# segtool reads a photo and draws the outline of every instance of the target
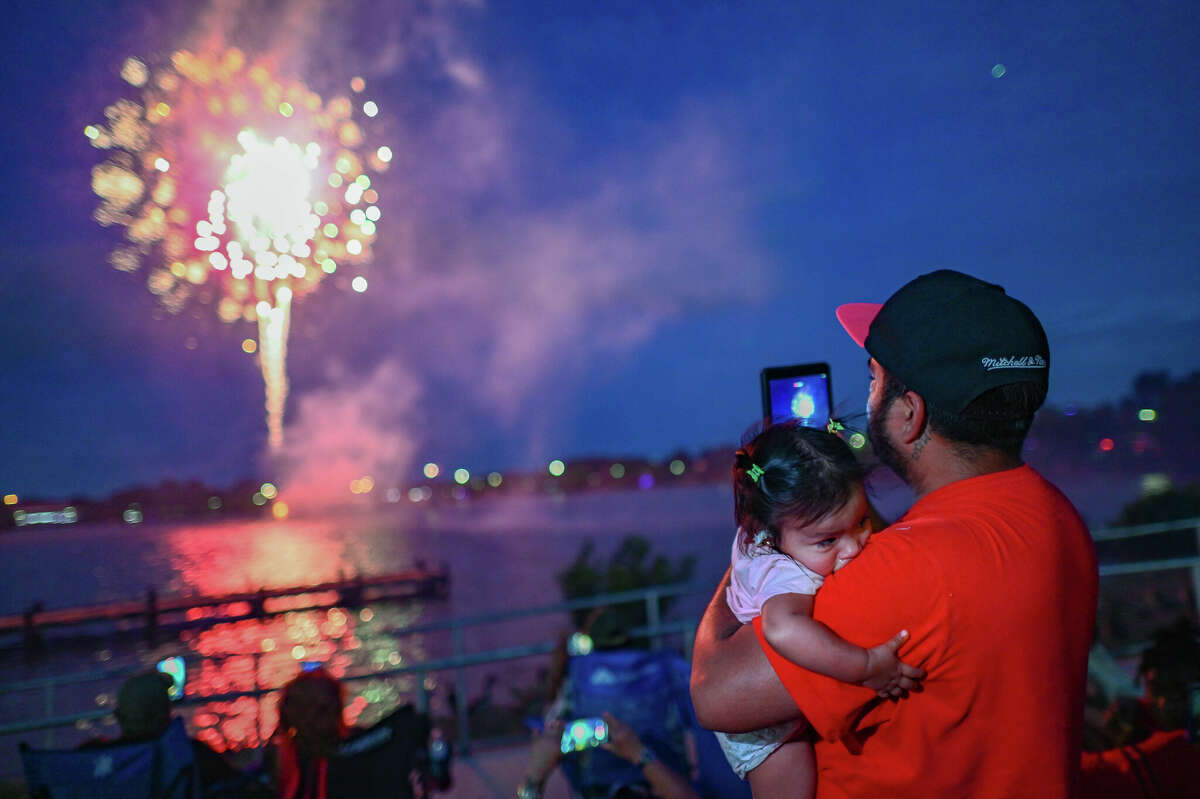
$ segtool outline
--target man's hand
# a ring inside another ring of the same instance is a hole
[[[746,732],[800,718],[800,712],[775,673],[760,646],[752,628],[739,622],[727,605],[725,591],[730,579],[728,570],[702,617],[694,642],[691,693],[698,720],[705,728],[729,732]]]
[[[919,686],[919,681],[926,677],[923,669],[905,664],[897,657],[897,650],[909,637],[908,630],[902,630],[889,641],[866,650],[867,654],[866,678],[861,682],[862,685],[876,691],[880,697],[902,697]]]

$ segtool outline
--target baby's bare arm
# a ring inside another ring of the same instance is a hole
[[[812,617],[813,595],[789,593],[771,596],[762,604],[762,633],[774,649],[789,660],[805,668],[845,682],[857,683],[866,678],[869,658],[866,650],[848,643]]]
[[[895,652],[908,636],[907,631],[902,631],[891,640],[868,650],[851,644],[811,617],[813,596],[801,594],[780,594],[767,599],[762,608],[762,622],[763,634],[774,649],[788,659],[800,666],[844,682],[861,684],[876,691],[882,696],[901,696],[925,676],[923,670],[901,663]]]

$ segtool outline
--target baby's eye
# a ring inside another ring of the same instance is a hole
[[[834,538],[827,538],[816,543],[815,546],[822,549],[828,549],[835,543],[836,539]]]

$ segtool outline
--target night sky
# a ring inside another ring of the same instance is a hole
[[[477,470],[523,468],[588,454],[660,456],[736,440],[758,415],[758,370],[771,365],[827,359],[833,366],[835,403],[843,413],[861,410],[867,380],[864,355],[838,327],[832,312],[841,301],[880,301],[917,274],[948,266],[1000,283],[1038,313],[1052,342],[1051,404],[1095,404],[1121,397],[1141,370],[1166,370],[1178,376],[1200,368],[1200,18],[1194,2],[880,3],[591,2],[58,2],[10,7],[3,33],[0,107],[7,109],[2,157],[7,187],[0,197],[0,492],[31,496],[98,495],[129,484],[196,477],[223,486],[249,474],[275,478],[286,492],[340,498],[353,476],[410,480],[426,460]],[[253,54],[268,52],[320,92],[341,91],[352,76],[363,76],[397,161],[379,182],[383,218],[365,295],[332,280],[295,305],[288,361],[292,384],[284,454],[267,458],[261,375],[239,345],[255,328],[221,323],[208,305],[164,315],[141,273],[119,273],[106,262],[123,231],[94,223],[89,171],[105,157],[82,134],[118,96],[135,96],[117,75],[126,56],[149,58],[213,37]]]

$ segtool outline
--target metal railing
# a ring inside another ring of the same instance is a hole
[[[447,657],[342,678],[342,682],[415,676],[415,700],[421,710],[428,712],[430,702],[425,678],[431,673],[451,672],[457,697],[466,697],[465,668],[515,660],[549,654],[557,644],[551,641],[471,653],[465,652],[465,629],[532,616],[548,615],[601,606],[645,602],[648,625],[631,632],[632,636],[648,638],[652,647],[661,646],[665,636],[681,636],[683,653],[689,657],[697,618],[669,622],[661,621],[663,599],[691,594],[710,593],[713,586],[682,583],[601,595],[524,609],[496,612],[427,623],[390,631],[397,638],[428,632],[450,631],[453,653]],[[53,746],[53,730],[109,718],[113,711],[102,709],[55,715],[55,692],[60,686],[88,682],[113,681],[138,672],[143,666],[76,673],[0,684],[0,695],[22,691],[43,691],[41,717],[0,724],[0,736],[46,731],[45,746]],[[1100,567],[1100,577],[1173,569],[1190,569],[1194,599],[1200,606],[1200,554],[1182,557],[1110,564]],[[1164,523],[1094,531],[1094,541],[1112,541],[1179,531],[1193,530],[1200,549],[1200,517]],[[456,703],[457,744],[462,753],[471,751],[470,720],[466,701]],[[279,688],[186,698],[180,705],[190,706],[245,697],[261,697]]]
[[[647,625],[630,631],[633,637],[648,639],[652,648],[660,647],[667,636],[681,636],[683,653],[689,656],[697,618],[663,623],[661,619],[663,599],[712,590],[692,583],[680,583],[599,595],[535,607],[461,617],[390,630],[387,634],[399,638],[430,632],[449,631],[453,649],[451,656],[340,678],[343,683],[413,676],[415,680],[415,700],[420,711],[429,712],[429,694],[425,678],[431,673],[451,672],[456,696],[467,696],[464,668],[510,661],[549,654],[557,644],[552,641],[467,653],[464,631],[469,628],[533,616],[559,614],[581,609],[643,602],[646,608]],[[0,684],[0,695],[32,691],[42,691],[42,713],[39,717],[0,724],[0,737],[44,730],[43,747],[53,747],[53,730],[107,719],[112,716],[112,709],[97,709],[57,715],[54,710],[56,691],[63,686],[93,682],[114,682],[143,670],[143,665],[125,668],[89,671]],[[175,705],[185,707],[238,699],[243,697],[256,698],[278,691],[279,687],[214,695],[188,697]],[[456,745],[463,754],[471,750],[469,709],[465,701],[458,701],[456,709]]]

